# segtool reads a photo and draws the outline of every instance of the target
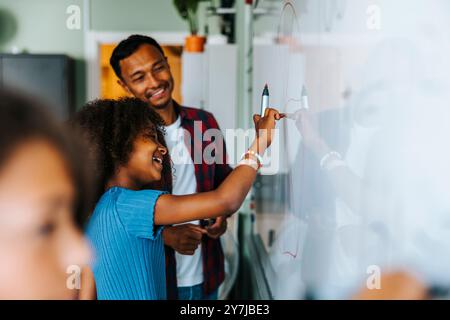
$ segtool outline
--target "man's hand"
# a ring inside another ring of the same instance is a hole
[[[207,233],[206,234],[210,237],[214,239],[217,239],[226,232],[227,228],[227,217],[223,216],[220,217],[216,218],[216,219],[215,223],[210,226],[209,225],[206,229]]]
[[[195,251],[198,247],[201,242],[202,236],[207,233],[206,230],[199,226],[194,224],[182,224],[184,225],[173,226],[164,228],[163,233],[164,244],[171,247],[177,252],[184,255],[193,255]]]

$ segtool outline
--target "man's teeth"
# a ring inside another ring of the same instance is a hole
[[[152,94],[151,93],[151,97],[161,94],[164,90],[165,89],[161,89],[157,91]]]

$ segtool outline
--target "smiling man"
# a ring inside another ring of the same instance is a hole
[[[200,125],[202,133],[209,129],[219,129],[217,122],[212,114],[203,110],[182,106],[173,100],[174,81],[167,60],[161,47],[153,38],[140,35],[133,35],[118,44],[111,56],[110,63],[119,79],[119,83],[127,92],[144,101],[160,115],[166,124],[166,133],[165,138],[169,152],[174,160],[172,165],[174,173],[172,182],[172,172],[168,172],[164,178],[165,183],[162,187],[177,195],[189,194],[216,189],[232,170],[226,163],[226,153],[224,141],[214,141],[216,148],[215,159],[221,160],[207,165],[202,157],[204,149],[210,145],[203,142],[201,135],[194,134],[194,122],[196,131]],[[218,288],[224,278],[224,257],[219,238],[226,230],[227,225],[226,218],[220,217],[209,227],[205,221],[193,221],[187,224],[165,227],[163,237],[166,248],[166,265],[167,293],[169,299],[197,300],[206,299],[217,299]],[[204,236],[198,229],[199,225],[208,231]],[[202,163],[194,163],[194,159],[202,158]]]

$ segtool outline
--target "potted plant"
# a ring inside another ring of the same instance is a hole
[[[188,21],[190,31],[191,35],[186,38],[185,48],[187,52],[203,52],[205,42],[206,38],[198,35],[198,6],[200,2],[209,1],[211,0],[173,0],[173,2],[180,15],[183,19]]]

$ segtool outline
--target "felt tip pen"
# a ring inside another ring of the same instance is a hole
[[[301,103],[300,109],[292,113],[285,113],[283,114],[285,118],[297,121],[301,110],[309,110],[309,106],[308,95],[306,89],[306,88],[303,84],[302,88],[300,104]]]
[[[264,116],[265,111],[269,106],[269,93],[268,86],[266,83],[262,94],[261,106],[261,110],[260,115],[263,116]]]
[[[302,104],[302,108],[308,110],[309,108],[308,97],[307,92],[305,86],[303,86],[302,89],[301,100]]]

